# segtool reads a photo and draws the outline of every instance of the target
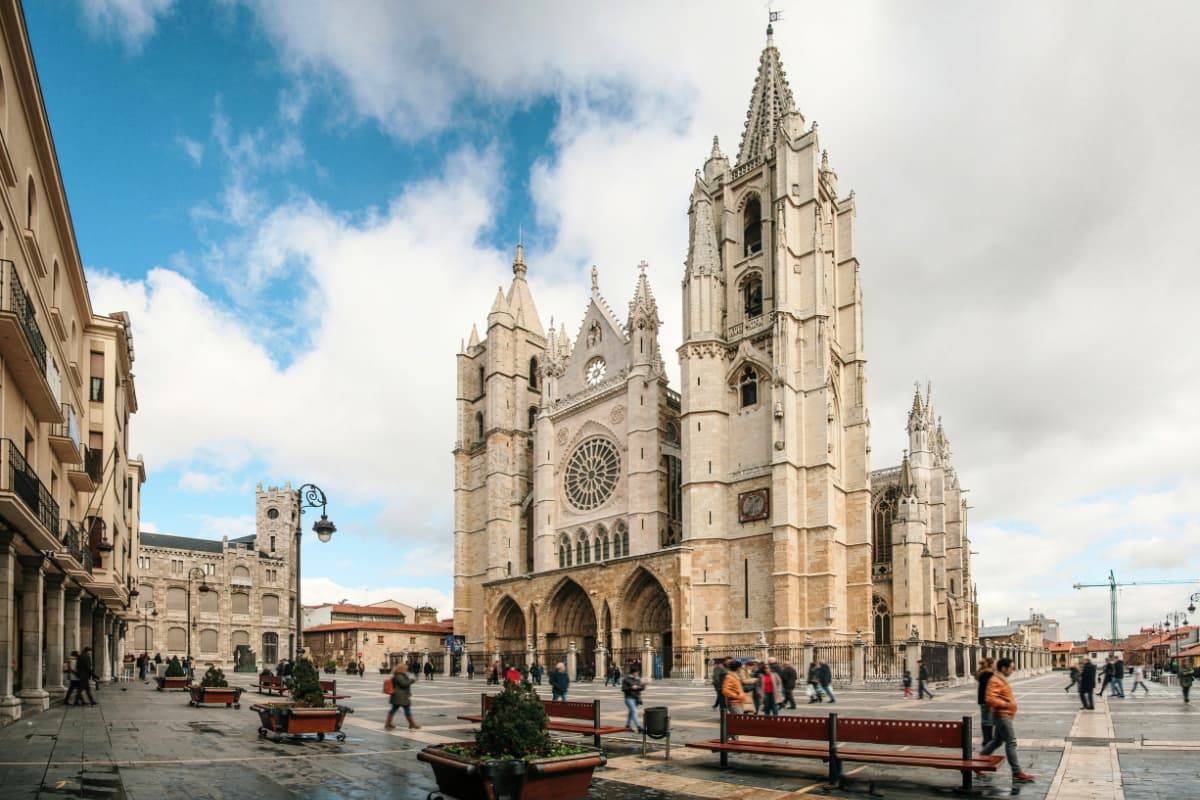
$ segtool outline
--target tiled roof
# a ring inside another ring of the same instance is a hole
[[[1070,652],[1074,646],[1072,641],[1056,641],[1044,640],[1044,646],[1052,652]]]
[[[1019,626],[1012,624],[1008,625],[989,626],[981,628],[980,633],[980,638],[1013,635],[1019,633]]]
[[[332,613],[347,614],[380,615],[378,616],[400,616],[405,615],[405,612],[399,609],[386,606],[366,606],[350,604],[332,604]]]
[[[358,630],[386,631],[435,634],[444,635],[453,631],[453,623],[422,624],[394,622],[388,621],[363,621],[361,622],[340,622],[315,626],[305,629],[304,633],[311,633]]]
[[[223,553],[223,545],[221,541],[217,540],[204,539],[167,534],[143,532],[140,536],[140,545],[145,546],[172,549],[178,549],[217,553]]]

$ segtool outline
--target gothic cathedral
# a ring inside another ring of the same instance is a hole
[[[862,297],[854,245],[855,193],[838,196],[838,176],[795,103],[769,28],[736,161],[723,156],[716,140],[691,189],[678,394],[669,388],[658,337],[661,321],[643,262],[623,320],[606,303],[593,267],[590,299],[578,330],[542,328],[529,286],[523,250],[518,246],[509,290],[497,292],[482,340],[475,328],[459,355],[455,471],[455,633],[466,638],[467,649],[554,662],[572,647],[583,665],[640,651],[648,642],[662,657],[666,674],[700,638],[713,647],[765,637],[774,644],[866,638],[883,644],[909,638],[974,643],[978,632],[974,589],[970,581],[966,509],[940,420],[918,392],[908,421],[910,446],[899,467],[871,473]]]

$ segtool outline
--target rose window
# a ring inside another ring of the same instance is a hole
[[[567,497],[574,507],[582,511],[589,511],[599,507],[611,497],[618,482],[620,469],[620,457],[614,445],[606,438],[596,437],[583,441],[572,454],[567,464],[564,485]]]

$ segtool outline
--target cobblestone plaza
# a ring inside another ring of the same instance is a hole
[[[98,693],[99,707],[53,708],[0,731],[0,772],[5,798],[109,797],[114,798],[289,798],[424,798],[436,788],[430,770],[415,757],[425,744],[469,739],[472,726],[455,718],[476,711],[484,681],[439,677],[414,686],[414,712],[423,729],[383,731],[386,704],[377,676],[355,678],[337,675],[338,689],[356,711],[347,717],[345,743],[259,739],[250,691],[240,709],[190,708],[183,693],[160,693],[140,682],[109,684]],[[1149,697],[1097,700],[1095,713],[1079,712],[1076,694],[1064,692],[1065,676],[1055,673],[1015,681],[1022,765],[1038,779],[1013,791],[1004,766],[990,782],[976,784],[979,797],[1076,798],[1187,798],[1200,796],[1200,775],[1194,767],[1200,746],[1195,740],[1197,707],[1184,705],[1176,690],[1152,684]],[[957,785],[957,773],[873,766],[847,768],[850,790],[827,790],[820,762],[739,755],[722,771],[715,755],[683,747],[684,742],[716,736],[717,719],[709,688],[692,683],[659,681],[648,688],[645,703],[670,707],[674,740],[669,762],[659,747],[642,759],[638,741],[607,737],[608,766],[597,772],[590,795],[595,798],[791,798],[810,794],[862,798],[871,782],[883,798],[917,798],[949,796]],[[841,715],[942,719],[977,713],[973,686],[939,690],[934,701],[903,700],[899,691],[838,691],[836,709]],[[601,699],[604,721],[618,724],[625,718],[618,690],[598,684],[573,684],[571,700]],[[812,713],[809,705],[791,713]]]

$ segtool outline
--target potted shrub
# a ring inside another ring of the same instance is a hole
[[[292,675],[291,702],[261,703],[251,707],[260,714],[259,736],[264,737],[269,733],[275,733],[275,741],[281,741],[285,735],[293,737],[308,734],[315,734],[318,740],[324,740],[326,734],[334,733],[339,741],[344,741],[346,737],[341,728],[345,715],[354,711],[350,708],[331,702],[327,704],[320,683],[319,674],[313,662],[306,658],[301,658],[296,662]]]
[[[167,664],[165,674],[156,678],[158,691],[188,689],[188,682],[184,668],[182,664],[177,656],[173,656]]]
[[[520,800],[569,800],[586,797],[594,769],[607,763],[605,756],[596,749],[555,741],[549,737],[547,716],[540,699],[527,681],[519,685],[507,684],[501,693],[493,698],[491,709],[484,719],[473,743],[433,745],[422,750],[417,757],[433,768],[439,791],[445,795],[463,798],[511,797]]]
[[[324,672],[327,674],[336,674],[337,665],[335,660],[331,659],[327,659],[324,664]]]
[[[240,708],[240,696],[243,691],[242,687],[229,687],[222,670],[211,664],[203,677],[200,684],[189,687],[191,698],[188,705],[197,706],[204,704],[215,704]]]

